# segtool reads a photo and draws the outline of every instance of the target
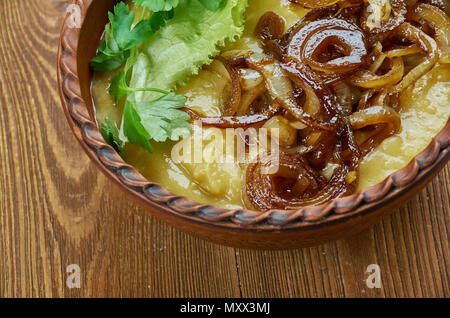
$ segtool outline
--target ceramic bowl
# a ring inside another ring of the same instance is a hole
[[[382,182],[350,196],[333,200],[321,206],[308,207],[297,210],[275,210],[264,213],[242,209],[228,210],[197,203],[185,197],[173,194],[159,185],[147,180],[133,167],[127,164],[104,140],[95,122],[90,87],[92,74],[88,63],[94,55],[107,20],[107,12],[113,8],[116,0],[77,0],[74,7],[80,14],[81,20],[77,21],[68,15],[63,26],[59,45],[57,70],[60,95],[67,119],[76,137],[97,167],[133,199],[145,207],[153,215],[183,231],[206,240],[225,245],[244,248],[283,249],[312,246],[359,232],[379,221],[381,217],[394,211],[397,206],[415,194],[434,177],[450,158],[450,121],[445,127],[432,141],[426,149],[418,155],[404,168],[394,173]]]

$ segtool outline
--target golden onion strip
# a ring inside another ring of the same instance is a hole
[[[412,20],[423,24],[425,20],[433,23],[436,34],[435,33],[435,38],[438,46],[440,50],[440,56],[439,63],[450,63],[450,17],[437,7],[427,4],[419,4],[411,13],[408,17]]]
[[[303,7],[311,9],[318,8],[319,8],[332,5],[340,1],[341,0],[289,0],[290,2],[302,5]]]
[[[439,58],[439,54],[437,45],[434,39],[429,36],[422,31],[408,23],[405,22],[399,26],[396,30],[397,34],[402,36],[411,41],[416,42],[424,52],[426,52],[427,56],[426,60],[422,63],[417,66],[413,69],[406,75],[404,77],[401,82],[392,89],[392,93],[397,93],[401,92],[406,88],[431,69],[437,62]]]
[[[231,91],[231,95],[228,101],[225,105],[223,115],[226,116],[231,116],[235,115],[239,107],[242,91],[239,74],[236,68],[233,67],[229,61],[219,55],[217,58],[220,62],[222,62],[224,66],[230,75],[232,88]]]
[[[422,52],[421,48],[417,44],[413,44],[405,48],[393,49],[384,53],[388,58],[400,57],[404,56],[409,55],[420,53]]]
[[[391,59],[392,67],[390,71],[383,75],[377,75],[373,72],[369,70],[361,70],[351,77],[349,81],[354,85],[365,88],[381,88],[396,84],[402,80],[404,73],[404,65],[402,57],[395,57]]]
[[[287,55],[309,66],[314,70],[324,72],[331,72],[344,73],[355,69],[361,65],[367,54],[367,47],[363,33],[357,26],[343,19],[332,18],[330,19],[323,19],[310,22],[300,29],[293,37],[288,48]],[[324,53],[326,49],[333,46],[338,56],[333,56],[326,62],[321,61],[320,56]]]
[[[364,142],[360,147],[361,152],[363,156],[371,151],[385,139],[399,132],[401,128],[401,120],[399,115],[392,107],[374,106],[356,112],[349,116],[349,120],[354,130],[356,130],[370,126],[382,125],[385,127],[380,127],[379,132]]]
[[[267,90],[264,83],[261,83],[261,84],[244,92],[242,96],[240,101],[241,101],[239,108],[236,114],[238,116],[242,116],[248,113],[250,107],[252,103],[267,91]]]
[[[281,209],[293,209],[311,205],[319,205],[333,199],[352,192],[357,184],[356,179],[349,180],[347,177],[349,174],[349,167],[342,165],[337,167],[328,183],[325,178],[315,171],[301,155],[284,152],[274,154],[264,154],[257,159],[256,162],[250,164],[247,170],[245,198],[247,205],[259,210],[264,211],[276,208]],[[269,171],[274,164],[278,165],[278,172],[271,174],[263,171]],[[289,183],[290,191],[283,191],[283,184]]]
[[[301,108],[297,103],[294,97],[292,84],[286,72],[278,61],[266,55],[253,53],[255,54],[248,54],[245,58],[248,65],[252,68],[260,72],[264,76],[267,88],[271,96],[281,104],[284,109],[285,109],[298,120],[307,126],[315,129],[332,131],[335,130],[335,125],[332,123],[322,121],[312,117]]]
[[[365,0],[369,5],[370,14],[368,17],[366,25],[370,29],[378,28],[381,24],[387,22],[391,15],[392,8],[390,0]]]

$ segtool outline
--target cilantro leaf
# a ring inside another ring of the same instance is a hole
[[[112,31],[113,38],[117,45],[121,49],[125,49],[125,48],[130,40],[130,37],[133,31],[131,29],[135,16],[134,12],[129,10],[129,6],[122,2],[119,2],[114,8],[114,13],[108,11],[108,15]]]
[[[126,101],[124,109],[122,123],[124,135],[129,139],[127,140],[133,144],[138,143],[145,149],[151,153],[154,153],[149,141],[151,139],[150,135],[142,124],[141,119],[134,105],[130,101]]]
[[[123,149],[123,143],[120,139],[119,136],[119,132],[117,127],[116,124],[109,120],[109,118],[106,118],[102,124],[100,130],[102,135],[106,142],[112,146],[119,154],[121,154]]]
[[[99,46],[97,56],[92,59],[91,66],[94,70],[101,72],[106,72],[113,71],[117,69],[126,62],[130,55],[129,51],[150,37],[163,26],[165,25],[166,21],[173,17],[173,12],[157,12],[152,14],[149,19],[141,20],[133,27],[133,22],[135,18],[135,12],[130,10],[128,5],[123,2],[119,2],[114,8],[113,12],[108,13],[110,22],[105,26],[105,38],[103,43]]]
[[[186,97],[172,93],[168,93],[159,98],[152,101],[140,102],[132,102],[129,98],[125,103],[122,126],[124,135],[130,143],[139,143],[143,148],[152,153],[153,151],[149,141],[154,140],[158,142],[164,142],[170,139],[176,141],[189,135],[192,128],[189,122],[190,116],[179,108],[185,107]]]
[[[177,7],[179,3],[179,0],[133,0],[133,1],[137,7],[145,7],[152,11],[152,12],[169,11]]]
[[[116,97],[115,98],[116,106],[121,99],[126,96],[128,92],[126,88],[127,88],[126,79],[126,73],[125,71],[121,71],[113,78],[110,84],[109,90],[109,94]]]
[[[162,28],[166,23],[166,22],[174,17],[174,11],[173,9],[169,11],[164,11],[156,12],[152,13],[152,14],[148,20],[150,25],[155,32]]]
[[[190,116],[185,112],[178,109],[185,106],[186,101],[186,97],[182,95],[178,95],[174,93],[169,93],[159,98],[149,102],[145,101],[136,103],[138,111],[144,126],[150,135],[152,139],[158,142],[164,142],[169,139],[173,141],[176,141],[189,135],[191,130],[191,126],[189,122]]]
[[[127,83],[129,79],[131,74],[130,72],[137,59],[135,52],[133,50],[126,62],[124,69],[120,72],[112,79],[109,90],[110,95],[115,96],[116,104],[131,91]]]
[[[202,5],[206,8],[211,11],[217,11],[222,5],[225,1],[226,0],[199,0]]]
[[[93,69],[99,72],[108,72],[113,71],[119,68],[123,64],[126,59],[122,56],[120,55],[114,56],[110,56],[105,54],[101,52],[99,52],[99,54],[92,59],[90,64]]]
[[[108,13],[112,34],[112,38],[106,37],[106,46],[111,52],[124,51],[131,49],[152,35],[154,32],[148,20],[142,20],[133,27],[133,23],[135,16],[135,14],[125,3],[121,2],[114,7],[114,13],[110,12]]]
[[[129,87],[128,83],[129,77],[130,79],[132,69],[137,60],[136,50],[132,49],[129,57],[126,61],[124,69],[115,76],[111,81],[109,91],[110,95],[115,96],[116,101],[116,105],[122,98],[136,92],[154,92],[166,95],[170,93],[164,90],[153,88],[133,88]]]

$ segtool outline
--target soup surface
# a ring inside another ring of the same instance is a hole
[[[433,69],[411,86],[402,94],[399,112],[402,123],[401,132],[385,140],[373,151],[364,158],[360,165],[360,177],[358,190],[381,182],[392,173],[404,167],[421,151],[429,144],[431,140],[446,124],[450,115],[450,64],[437,64]],[[149,180],[160,184],[176,194],[186,196],[198,202],[210,204],[226,208],[235,208],[243,206],[242,188],[245,171],[241,165],[233,163],[222,164],[216,163],[176,164],[172,158],[172,149],[176,142],[153,143],[154,153],[150,154],[139,146],[127,144],[123,153],[124,160],[135,167]],[[261,16],[268,11],[274,11],[284,18],[287,29],[293,25],[308,12],[303,8],[290,4],[288,0],[250,0],[246,15],[246,24],[243,36],[235,42],[226,44],[222,51],[235,50],[250,50],[256,52],[262,51],[254,34],[254,30]],[[198,75],[192,76],[187,86],[178,88],[177,93],[184,95],[188,98],[187,106],[210,116],[220,116],[224,102],[223,92],[227,83],[209,66],[205,66]],[[100,125],[106,117],[114,121],[120,126],[123,105],[115,106],[114,98],[108,94],[109,84],[115,73],[95,73],[92,85],[92,94],[97,120]],[[214,155],[214,150],[207,144],[203,151],[205,156]],[[206,134],[214,134],[213,128],[204,128]]]

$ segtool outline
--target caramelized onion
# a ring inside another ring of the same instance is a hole
[[[343,111],[343,116],[347,116],[351,114],[353,109],[353,105],[357,103],[361,95],[361,93],[356,87],[352,86],[345,81],[341,81],[336,83],[332,86],[336,96],[337,102],[340,104]]]
[[[406,4],[404,0],[375,0],[366,6],[362,19],[363,20],[362,25],[370,34],[375,35],[374,39],[378,41],[388,35],[389,32],[393,30],[405,21],[405,16],[407,12]],[[388,11],[390,15],[386,15]]]
[[[406,75],[404,77],[400,83],[395,86],[392,90],[393,93],[397,93],[401,92],[406,88],[413,83],[432,68],[437,62],[439,58],[439,54],[437,45],[435,41],[429,36],[420,30],[408,23],[404,23],[396,29],[396,33],[402,36],[411,41],[415,42],[427,55],[427,59],[422,63],[417,66],[413,69]]]
[[[290,43],[287,53],[288,56],[304,63],[315,70],[323,72],[336,72],[341,73],[353,70],[362,64],[364,58],[367,54],[367,48],[363,33],[357,26],[342,19],[333,18],[331,19],[324,19],[308,23],[295,34]]]
[[[384,23],[388,21],[391,15],[392,6],[390,0],[366,0],[369,4],[371,13],[368,17],[366,25],[371,30],[375,28],[380,27],[382,23]]]
[[[305,158],[299,155],[285,152],[267,154],[259,157],[255,163],[251,163],[247,169],[246,180],[245,197],[248,205],[258,210],[265,211],[272,209],[293,209],[311,205],[319,205],[328,201],[334,198],[340,197],[354,190],[356,182],[352,180],[347,184],[347,176],[350,172],[347,166],[341,165],[336,168],[330,180],[328,181],[310,166]],[[278,171],[272,174],[264,173],[264,171],[270,171],[270,167],[274,165],[278,165]]]
[[[426,3],[437,7],[447,14],[450,15],[450,2],[447,0],[425,0],[421,1]]]
[[[338,120],[338,112],[339,110],[334,96],[330,90],[317,75],[316,75],[306,66],[291,59],[286,59],[282,67],[287,71],[292,81],[298,86],[303,88],[306,94],[307,100],[306,104],[312,99],[318,99],[320,108],[324,110],[329,120],[329,126],[336,127],[336,123]],[[313,126],[312,128],[317,128]]]
[[[350,78],[350,82],[354,85],[365,88],[381,88],[397,84],[403,78],[404,72],[404,65],[402,57],[396,57],[391,60],[392,64],[392,67],[390,71],[383,75],[377,75],[373,72],[369,70],[360,70],[354,75]]]
[[[368,89],[362,94],[358,104],[357,110],[360,110],[368,108],[374,105],[382,105],[386,104],[384,102],[387,95],[386,89],[382,89],[381,91],[377,89]]]
[[[276,136],[278,144],[282,147],[286,147],[293,146],[297,141],[297,131],[291,126],[289,122],[284,116],[280,115],[276,115],[266,122],[262,127],[263,128],[267,129],[271,137]]]
[[[422,24],[426,21],[433,23],[435,32],[435,38],[438,46],[440,50],[440,57],[439,62],[444,63],[450,63],[450,19],[448,15],[437,7],[427,4],[419,4],[409,15],[408,17],[413,20]]]
[[[333,150],[337,142],[336,134],[328,133],[320,133],[319,136],[316,132],[307,136],[313,136],[316,140],[314,145],[314,149],[307,155],[308,162],[316,169],[323,169],[326,165],[327,161],[332,160]],[[308,140],[305,140],[305,146],[308,146]]]
[[[376,125],[384,125],[379,128],[379,132],[365,141],[360,147],[361,152],[363,156],[371,151],[385,139],[399,132],[401,128],[401,121],[400,117],[396,111],[390,107],[374,106],[356,112],[349,116],[349,120],[354,130],[357,130],[366,127]]]
[[[243,128],[251,126],[256,125],[262,124],[267,121],[274,116],[279,112],[279,106],[275,104],[269,107],[266,111],[260,114],[237,116],[209,117],[205,117],[193,110],[188,108],[182,108],[182,110],[189,114],[192,120],[202,121],[201,122],[203,126],[213,126],[219,128]]]
[[[240,104],[241,92],[242,94],[239,74],[236,69],[231,65],[229,61],[222,57],[218,55],[217,59],[222,62],[229,74],[230,75],[232,87],[231,96],[228,101],[225,105],[223,115],[226,116],[231,116],[235,115],[237,111]]]
[[[370,72],[375,73],[378,71],[385,61],[387,56],[386,54],[382,53],[375,58],[374,62],[370,65],[369,70]]]
[[[283,36],[285,29],[285,23],[284,19],[275,12],[269,11],[264,14],[259,20],[255,30],[256,37],[263,41],[274,40],[281,38]]]
[[[221,60],[230,75],[233,90],[222,117],[207,118],[189,109],[184,109],[195,120],[200,120],[204,126],[214,126],[220,128],[242,128],[265,125],[271,134],[278,128],[280,150],[259,155],[247,168],[244,200],[248,207],[263,211],[274,209],[294,209],[310,205],[317,205],[354,192],[358,185],[360,160],[386,139],[402,130],[399,112],[401,93],[434,66],[437,62],[450,63],[450,19],[441,9],[441,0],[290,0],[313,10],[284,34],[284,20],[274,12],[268,12],[261,17],[255,30],[265,54],[244,51],[229,51],[222,54]],[[411,54],[417,60],[424,56],[420,63],[411,63]],[[269,172],[274,165],[280,168],[276,171]],[[226,76],[224,68],[220,67],[222,73]]]
[[[240,79],[241,86],[244,91],[250,90],[255,88],[260,85],[264,83],[264,79],[260,73],[252,69],[246,68],[239,68],[238,72]]]
[[[447,0],[425,0],[421,2],[423,2],[436,6],[448,15],[450,15],[450,2]]]
[[[279,45],[285,50],[289,44],[292,40],[295,34],[297,34],[299,30],[312,21],[331,17],[337,14],[340,6],[334,5],[332,6],[323,7],[314,9],[307,13],[303,18],[290,28],[288,30],[279,41]]]
[[[336,83],[345,81],[347,78],[351,76],[354,72],[342,73],[328,73],[316,72],[316,75],[323,81],[325,85],[332,85]]]
[[[343,115],[349,110],[343,109],[342,105],[336,104],[336,98],[328,87],[306,66],[302,64],[298,64],[296,61],[287,59],[283,64],[283,68],[289,73],[291,78],[295,84],[304,88],[308,97],[308,93],[313,94],[319,99],[322,108],[320,109],[325,111],[326,115],[334,126],[338,141],[336,147],[342,150],[342,146],[346,148],[349,155],[348,161],[349,161],[352,167],[356,169],[360,157],[360,153],[355,141],[350,125]],[[341,154],[339,153],[335,153],[335,157]],[[331,151],[330,146],[327,151]]]
[[[305,112],[297,103],[293,95],[293,88],[291,83],[287,74],[279,62],[265,55],[259,54],[250,54],[245,57],[247,64],[258,71],[264,76],[268,90],[272,97],[279,102],[282,106],[286,110],[299,121],[308,126],[320,130],[324,130],[331,131],[335,130],[335,126],[334,122],[324,122],[318,119],[311,117],[311,115]]]
[[[304,7],[309,9],[325,7],[325,6],[329,6],[338,2],[340,1],[338,0],[289,0],[289,1],[294,3],[299,4]]]
[[[400,57],[408,55],[416,54],[422,52],[422,51],[419,45],[415,44],[413,44],[409,46],[403,48],[393,49],[385,53],[385,56],[389,58]]]
[[[261,84],[254,88],[248,90],[242,95],[241,99],[241,103],[238,110],[236,115],[241,116],[247,114],[252,103],[268,90],[266,88],[263,82]]]

